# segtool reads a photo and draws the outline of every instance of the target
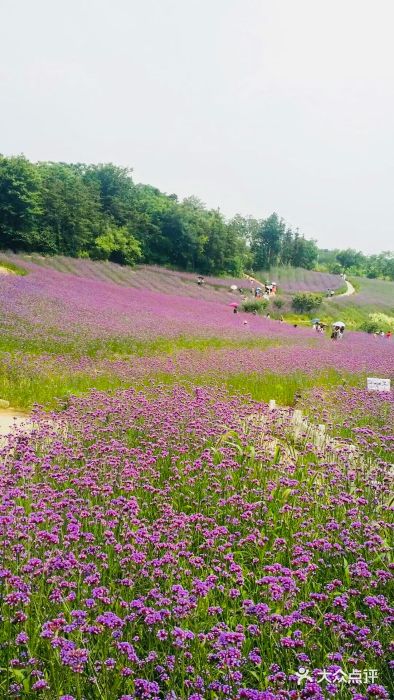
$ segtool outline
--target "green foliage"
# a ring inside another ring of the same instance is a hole
[[[261,221],[259,226],[255,232],[252,242],[252,250],[254,257],[254,265],[259,269],[270,269],[271,266],[277,264],[282,247],[282,243],[286,229],[284,220],[279,218],[277,214],[273,213],[270,217]]]
[[[14,250],[35,251],[49,255],[63,254],[75,257],[90,257],[130,264],[140,261],[206,273],[240,275],[252,263],[246,235],[234,221],[227,223],[219,210],[208,210],[195,196],[179,202],[176,195],[166,195],[150,185],[134,184],[130,169],[119,167],[110,163],[97,165],[54,163],[41,163],[34,165],[22,157],[0,159],[0,233],[2,247]]]
[[[95,247],[92,252],[92,256],[96,259],[110,260],[112,262],[128,265],[133,265],[141,259],[141,248],[140,244],[134,236],[130,234],[126,226],[118,228],[108,228],[106,232],[97,237],[95,241]]]
[[[269,270],[278,265],[312,269],[316,267],[334,272],[346,270],[353,274],[394,280],[394,255],[388,252],[368,257],[355,250],[318,251],[315,242],[294,231],[275,212],[265,219],[237,216],[227,222],[218,209],[208,209],[195,196],[179,201],[175,194],[168,195],[149,185],[133,183],[132,170],[109,163],[96,165],[56,163],[30,163],[24,156],[10,157],[0,156],[0,239],[2,248],[51,255],[61,254],[76,257],[93,257],[120,261],[128,265],[127,260],[170,266],[206,274],[228,274],[238,278],[245,270],[262,269]]]
[[[382,331],[386,332],[390,331],[394,331],[394,317],[383,313],[371,313],[368,318],[360,325],[359,329],[365,331],[369,333],[376,333]]]
[[[78,167],[61,163],[40,163],[37,167],[41,183],[41,199],[43,209],[38,221],[38,225],[40,233],[39,242],[36,249],[42,252],[52,254],[61,252],[67,255],[78,257],[82,252],[89,251],[98,232],[104,229],[105,221],[101,211],[98,194],[95,187],[84,181],[80,174]]]
[[[278,309],[279,309],[283,308],[284,304],[285,303],[283,299],[278,298],[274,298],[276,299],[273,299],[273,305]]]
[[[306,269],[313,269],[315,263],[317,258],[317,249],[316,242],[312,240],[308,240],[301,236],[296,231],[291,249],[290,264],[296,267],[302,267]]]
[[[242,217],[236,216],[237,222],[247,234],[254,269],[263,269],[268,270],[277,265],[289,265],[312,269],[316,263],[318,250],[315,241],[305,239],[298,231],[293,232],[291,228],[286,226],[284,220],[274,213],[265,220],[242,220]]]
[[[28,251],[37,249],[39,242],[38,222],[41,211],[41,203],[40,178],[36,167],[22,156],[7,158],[0,155],[0,240],[3,248],[23,249]]]
[[[266,299],[252,299],[245,301],[242,305],[242,309],[246,312],[252,312],[256,311],[258,313],[262,314],[266,308],[268,303]]]
[[[364,331],[368,333],[376,333],[383,329],[381,327],[378,322],[371,319],[368,319],[361,323],[359,327],[359,330]]]
[[[0,258],[0,267],[4,268],[16,274],[21,276],[25,276],[27,274],[27,270],[7,260]]]
[[[1,242],[4,248],[55,255],[59,254],[113,260],[128,264],[141,260],[146,263],[166,265],[207,274],[229,274],[235,277],[241,276],[244,270],[256,267],[269,267],[277,263],[294,264],[294,260],[305,267],[312,266],[315,245],[292,232],[275,213],[263,221],[237,215],[228,223],[217,209],[208,209],[195,196],[179,201],[175,194],[166,195],[153,186],[133,183],[131,169],[119,167],[111,163],[94,165],[57,163],[30,164],[23,156],[13,158],[0,157],[0,226]]]
[[[305,292],[301,292],[294,295],[292,299],[292,305],[295,310],[300,313],[308,313],[318,307],[322,302],[322,295],[313,293]]]
[[[341,274],[342,270],[342,268],[340,264],[338,263],[333,263],[330,267],[329,272],[333,274]]]
[[[380,326],[381,330],[390,331],[388,330],[394,331],[394,316],[386,314],[382,312],[377,313],[370,313],[370,320],[377,322]]]
[[[348,272],[353,275],[362,276],[372,279],[380,278],[387,280],[394,280],[394,253],[390,251],[385,251],[379,254],[368,256],[359,251],[353,249],[337,250],[328,250],[324,249],[318,251],[318,264],[315,268],[323,271],[327,271],[338,274],[344,271]]]

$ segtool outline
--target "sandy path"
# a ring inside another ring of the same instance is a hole
[[[329,297],[327,298],[337,299],[341,297],[349,296],[353,294],[355,294],[355,289],[351,283],[345,279],[345,283],[347,287],[347,291],[343,293],[338,295],[334,295],[333,297]],[[250,281],[258,285],[262,285],[262,283],[257,280],[249,275],[245,275],[246,278]]]
[[[345,279],[345,283],[347,287],[346,293],[345,291],[344,293],[337,295],[332,296],[334,297],[329,297],[332,299],[337,299],[343,297],[349,296],[353,294],[355,294],[355,289],[351,283]]]
[[[2,274],[6,275],[11,274],[11,271],[4,267],[3,268],[0,264],[0,274]]]
[[[28,414],[11,408],[6,409],[0,409],[0,437],[5,436],[10,433],[14,425],[20,426],[24,423],[28,425],[28,421],[29,417]]]

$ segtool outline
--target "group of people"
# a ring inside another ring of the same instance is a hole
[[[344,332],[344,326],[337,325],[333,325],[331,335],[331,339],[334,340],[339,340],[343,338]]]
[[[382,330],[379,332],[372,333],[375,338],[378,337],[385,337],[389,340],[392,336],[392,332],[391,331],[387,331],[386,333]]]
[[[275,282],[265,282],[264,288],[258,287],[252,289],[252,292],[255,298],[260,299],[258,298],[263,298],[267,299],[271,296],[275,296],[277,291],[277,286]]]
[[[251,289],[252,295],[257,299],[262,298],[267,299],[271,296],[276,295],[277,290],[277,286],[275,282],[266,282],[264,288],[256,287]],[[343,338],[344,332],[344,324],[333,324],[330,338],[333,340],[339,340]],[[318,334],[323,334],[327,328],[327,324],[317,319],[313,322],[313,328]],[[383,337],[389,339],[393,336],[391,331],[385,332],[383,330],[378,332],[373,333],[374,338]],[[238,291],[241,295],[243,301],[247,301],[247,296],[245,296],[245,290],[233,284],[230,289],[233,291]],[[205,283],[205,278],[201,275],[197,275],[197,282],[198,286],[203,286]],[[233,313],[238,314],[238,304],[233,304]],[[334,295],[334,291],[330,289],[327,289],[327,296],[331,297]],[[282,315],[279,320],[282,324],[285,321]],[[265,317],[270,320],[270,313],[268,312]],[[257,311],[253,310],[253,315],[257,315]],[[293,324],[296,329],[299,324]],[[346,276],[342,275],[343,279],[345,280]],[[245,319],[244,324],[248,323]]]
[[[315,321],[313,324],[313,329],[318,333],[323,333],[325,330],[327,326],[328,325],[324,323],[319,321]]]

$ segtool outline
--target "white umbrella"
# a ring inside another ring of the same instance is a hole
[[[234,291],[237,290],[237,285],[232,285],[231,284],[230,289]]]
[[[345,327],[345,323],[344,323],[340,321],[338,322],[336,322],[332,325],[335,327],[339,327],[343,328]]]

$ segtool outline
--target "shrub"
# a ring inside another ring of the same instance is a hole
[[[359,326],[359,329],[368,333],[376,333],[380,331],[382,327],[375,321],[373,321],[370,319],[365,321]]]
[[[380,325],[380,328],[384,330],[384,329],[394,331],[394,317],[381,312],[377,313],[373,313],[369,315],[370,319]]]
[[[359,329],[369,333],[375,333],[381,331],[394,331],[394,317],[381,313],[369,314],[369,318],[360,325]]]
[[[245,301],[242,305],[242,309],[246,312],[252,312],[256,311],[256,312],[261,314],[266,309],[267,305],[267,300],[261,299],[254,299]]]
[[[336,274],[337,275],[341,274],[343,269],[341,265],[337,262],[330,266],[330,270],[329,270],[332,274]]]
[[[294,309],[301,313],[307,313],[311,311],[317,307],[322,303],[322,295],[308,292],[301,292],[294,295],[292,299],[292,305]]]
[[[284,302],[283,300],[279,298],[275,298],[273,301],[273,305],[277,308],[280,309],[284,306]]]
[[[123,265],[134,265],[142,256],[140,244],[132,234],[130,234],[126,227],[114,227],[106,229],[106,232],[97,237],[95,241],[95,246],[91,254],[94,259],[103,260],[108,260]]]

